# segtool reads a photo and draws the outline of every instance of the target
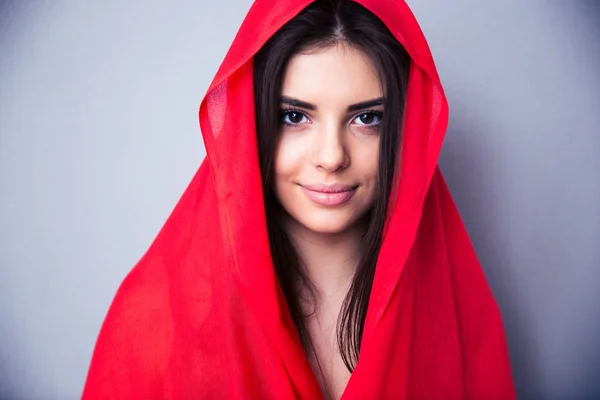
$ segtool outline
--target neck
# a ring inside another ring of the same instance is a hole
[[[305,276],[309,287],[300,287],[302,293],[308,288],[317,303],[333,301],[345,297],[351,283],[359,261],[362,226],[358,225],[339,233],[318,233],[309,230],[288,217],[285,222],[286,231],[300,258]]]

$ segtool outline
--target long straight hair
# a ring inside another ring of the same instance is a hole
[[[341,356],[348,370],[352,372],[358,361],[364,326],[378,256],[383,238],[389,201],[394,185],[394,178],[401,139],[401,130],[410,59],[406,51],[390,32],[380,19],[358,3],[346,0],[317,0],[307,7],[272,36],[254,58],[254,85],[257,135],[267,226],[273,263],[292,318],[306,351],[312,347],[305,324],[297,288],[298,282],[308,282],[303,274],[299,257],[282,224],[281,218],[283,210],[274,193],[273,183],[274,173],[274,159],[280,132],[280,98],[283,75],[288,62],[294,54],[314,50],[325,49],[338,44],[348,45],[366,54],[376,67],[384,94],[384,111],[380,131],[377,183],[374,205],[365,217],[367,222],[363,237],[358,266],[338,317],[336,335]]]

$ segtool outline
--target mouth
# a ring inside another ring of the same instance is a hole
[[[308,198],[317,204],[324,206],[340,206],[348,202],[356,192],[358,186],[340,185],[332,185],[328,186],[322,185],[300,185],[302,189]]]

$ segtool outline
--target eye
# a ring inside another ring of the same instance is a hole
[[[375,126],[380,124],[382,119],[382,113],[378,112],[371,111],[360,114],[352,121],[358,125],[371,126]]]
[[[281,113],[283,123],[289,125],[296,125],[308,122],[308,117],[307,119],[306,115],[301,112],[293,110],[288,110],[286,111],[282,111],[282,115]]]

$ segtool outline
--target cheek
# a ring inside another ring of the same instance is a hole
[[[355,149],[353,160],[355,167],[355,171],[361,171],[364,179],[370,183],[376,181],[378,172],[379,165],[378,161],[379,159],[379,140],[374,140],[369,143],[363,143]]]
[[[379,162],[379,151],[378,140],[373,143],[368,143],[368,145],[363,144],[355,154],[354,161],[354,171],[360,173],[360,178],[365,186],[364,200],[369,207],[372,206],[377,196]]]
[[[280,143],[277,147],[275,154],[274,161],[274,174],[276,181],[281,177],[287,175],[292,168],[289,157],[287,157],[287,153],[289,153],[289,149],[285,146]]]
[[[293,158],[293,149],[288,145],[286,143],[280,142],[276,150],[274,160],[274,185],[273,187],[274,193],[280,203],[285,203],[286,194],[288,186],[287,184],[297,173],[298,168],[297,166],[298,162]]]
[[[276,179],[291,176],[300,172],[302,166],[303,156],[304,152],[303,152],[301,144],[296,141],[283,137],[276,148],[274,160],[274,170]]]

